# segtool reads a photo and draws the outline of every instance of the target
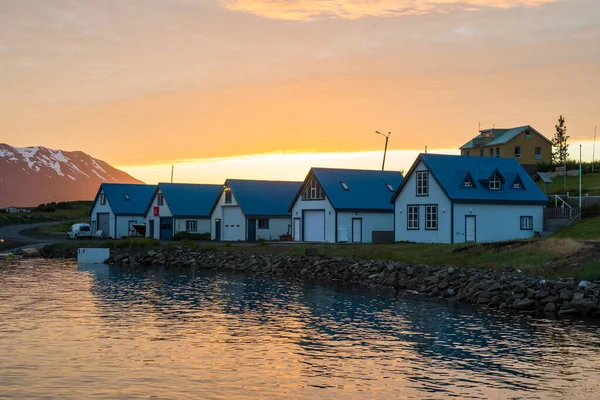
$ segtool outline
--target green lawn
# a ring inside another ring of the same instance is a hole
[[[567,190],[564,189],[564,178],[561,176],[552,178],[553,182],[546,194],[564,194],[568,192],[572,195],[579,195],[579,176],[567,176]],[[592,195],[600,195],[600,173],[592,173],[582,175],[582,191],[583,195],[587,194]],[[544,185],[540,180],[537,185],[544,191]]]
[[[559,231],[552,236],[558,238],[568,238],[586,240],[600,240],[600,218],[599,217],[595,218],[591,218],[582,220],[571,225]]]
[[[5,213],[0,214],[0,226],[5,226],[23,224],[29,224],[43,222],[80,219],[86,216],[90,210],[91,205],[91,201],[77,201],[72,203],[74,208],[66,210],[62,209],[54,212],[42,212],[20,213],[9,214]]]
[[[89,223],[90,221],[89,217],[84,217],[82,218],[74,219],[67,221],[61,223],[56,225],[42,226],[35,229],[36,233],[47,235],[66,235],[69,230],[73,224],[78,223]]]

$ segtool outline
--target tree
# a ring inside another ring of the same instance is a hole
[[[552,143],[555,150],[552,155],[552,160],[555,165],[560,165],[564,164],[568,157],[568,146],[567,142],[570,136],[566,136],[567,128],[564,117],[561,114],[555,127],[556,129]]]

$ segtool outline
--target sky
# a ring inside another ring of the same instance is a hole
[[[600,123],[600,0],[91,0],[1,0],[0,5],[0,141],[19,147],[41,145],[57,149],[85,151],[150,183],[168,180],[172,163],[182,182],[220,182],[224,178],[302,179],[310,166],[380,168],[384,139],[374,131],[391,132],[387,169],[409,169],[415,155],[421,150],[452,152],[476,135],[479,128],[531,125],[551,139],[559,114],[565,115],[571,144],[584,143],[584,156],[590,158],[594,126]]]

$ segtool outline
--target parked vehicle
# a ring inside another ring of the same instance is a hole
[[[76,223],[78,224],[73,224],[69,231],[67,235],[69,239],[85,239],[83,238],[92,239],[92,233],[90,224],[84,223]]]

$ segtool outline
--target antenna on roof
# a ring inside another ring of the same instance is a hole
[[[479,120],[478,122],[478,130],[480,133],[481,129],[481,124]]]
[[[385,137],[386,138],[384,151],[382,167],[382,171],[384,170],[387,148],[389,137],[391,134],[391,132],[387,132],[389,133],[386,135],[378,131],[375,131],[376,133]]]
[[[425,154],[427,154],[427,144],[425,147]]]
[[[171,176],[171,181],[169,182],[173,183],[173,176],[174,170],[174,166],[172,163]]]

